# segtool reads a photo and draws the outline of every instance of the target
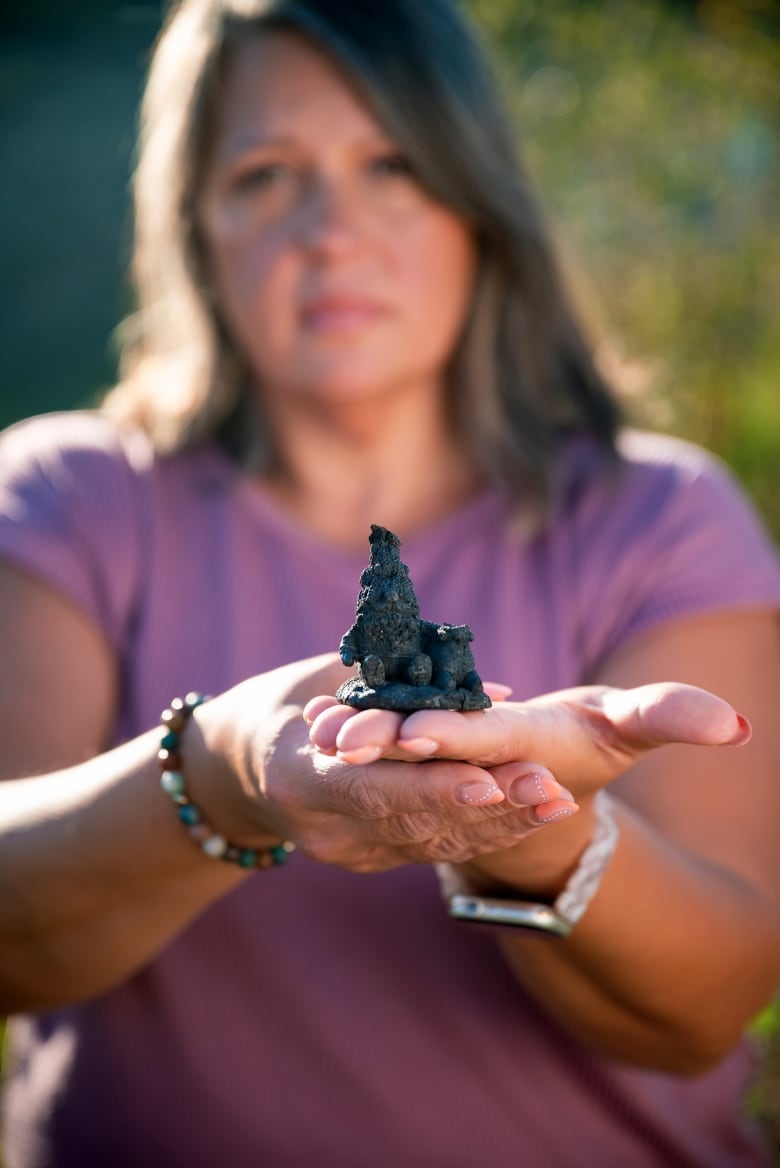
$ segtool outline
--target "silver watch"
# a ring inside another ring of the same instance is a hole
[[[526,901],[489,898],[457,892],[447,899],[449,915],[456,919],[473,923],[541,931],[564,938],[571,931],[572,925],[556,914],[553,907],[548,904]]]

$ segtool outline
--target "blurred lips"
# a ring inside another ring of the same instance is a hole
[[[356,328],[371,323],[386,314],[387,310],[382,304],[366,298],[347,296],[325,296],[306,302],[301,310],[301,318],[305,327],[313,331],[340,331]]]

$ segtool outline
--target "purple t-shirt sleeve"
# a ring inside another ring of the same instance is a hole
[[[699,447],[669,437],[629,432],[621,441],[628,461],[621,487],[613,492],[603,487],[586,495],[576,527],[576,561],[581,565],[579,606],[591,673],[632,639],[668,622],[694,614],[780,607],[780,562],[777,549],[747,495],[723,462]]]
[[[144,469],[149,459],[139,435],[122,439],[110,422],[95,414],[75,412],[40,416],[20,423],[0,434],[0,559],[31,573],[67,597],[100,626],[114,650],[121,648],[132,614],[140,567],[143,534]]]

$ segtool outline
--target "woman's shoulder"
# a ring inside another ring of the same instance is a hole
[[[26,418],[11,425],[0,434],[1,463],[4,475],[30,467],[53,469],[58,466],[74,468],[78,465],[96,468],[123,467],[140,472],[149,468],[155,459],[149,439],[140,430],[120,426],[97,410],[73,410],[47,413]]]
[[[691,441],[674,435],[631,428],[626,428],[618,435],[617,446],[618,454],[623,464],[639,476],[654,480],[688,482],[700,476],[733,479],[732,474],[723,459],[708,449]]]
[[[752,507],[744,488],[732,470],[721,457],[704,447],[686,439],[662,433],[630,428],[626,428],[618,435],[615,460],[608,460],[588,442],[576,442],[565,454],[559,498],[563,505],[562,515],[580,516],[598,513],[601,522],[610,513],[630,512],[637,523],[644,517],[658,519],[665,511],[696,503],[705,510],[718,508],[725,501],[730,505]]]
[[[767,535],[758,507],[736,473],[722,457],[707,448],[685,439],[660,433],[628,429],[620,436],[618,446],[624,473],[617,475],[615,505],[652,525],[661,525],[680,534],[705,526],[724,532],[731,528],[732,538],[764,541]]]
[[[562,497],[551,528],[551,536],[581,550],[595,574],[600,561],[632,570],[635,578],[654,574],[662,566],[687,564],[692,570],[718,575],[728,561],[733,564],[735,576],[748,575],[747,566],[752,563],[772,577],[776,590],[778,556],[774,541],[754,500],[724,459],[694,442],[660,433],[627,429],[618,437],[618,459],[611,469],[593,461],[586,451],[571,460],[567,491]]]
[[[113,419],[98,409],[54,412],[30,417],[13,424],[0,433],[0,487],[5,495],[19,491],[55,492],[64,503],[77,500],[100,512],[110,510],[110,501],[120,495],[159,500],[172,493],[181,498],[225,485],[236,472],[229,460],[214,444],[205,444],[171,453],[158,453],[148,434],[141,429]]]
[[[96,411],[72,411],[35,416],[10,426],[0,436],[0,558],[47,583],[82,608],[102,628],[113,646],[122,644],[142,563],[149,509],[148,472],[154,460],[150,445],[142,433],[121,429]]]
[[[21,537],[21,529],[80,529],[85,533],[94,532],[96,539],[112,537],[113,531],[133,516],[144,512],[156,457],[144,433],[120,427],[97,411],[75,410],[37,415],[13,424],[0,434],[0,522],[15,529],[6,537],[13,541]]]
[[[578,640],[590,673],[632,639],[674,620],[711,613],[780,606],[780,561],[775,544],[753,500],[726,463],[707,449],[685,439],[629,429],[619,436],[617,465],[610,471],[588,473],[582,458],[579,479],[560,511],[551,534],[560,562],[567,566],[568,597],[577,617]]]

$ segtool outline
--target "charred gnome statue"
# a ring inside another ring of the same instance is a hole
[[[378,525],[372,525],[369,538],[370,562],[361,574],[355,621],[340,642],[340,656],[345,665],[358,664],[358,674],[340,687],[336,695],[340,701],[360,709],[382,708],[408,712],[425,708],[472,710],[488,708],[491,704],[476,670],[470,646],[473,635],[468,625],[437,624],[420,618],[418,602],[406,566],[399,558],[400,540],[394,533]]]

